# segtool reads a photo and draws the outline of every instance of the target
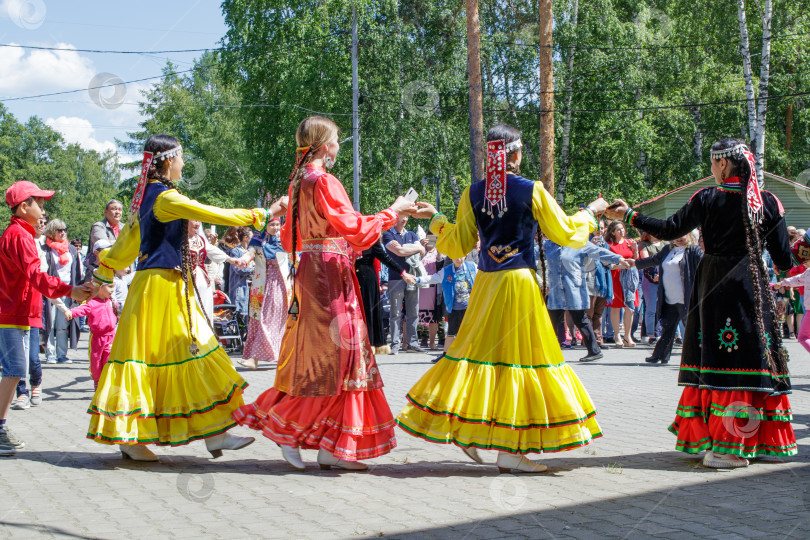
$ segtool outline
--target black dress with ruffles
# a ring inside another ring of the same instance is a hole
[[[768,298],[769,282],[760,282],[762,313],[766,336],[763,343],[756,318],[754,283],[749,267],[750,259],[746,245],[743,195],[741,187],[721,185],[700,190],[679,211],[664,221],[637,213],[631,215],[630,224],[663,240],[673,240],[700,226],[703,234],[705,253],[698,266],[690,298],[678,383],[685,387],[677,411],[677,417],[669,429],[678,436],[677,449],[691,453],[708,450],[750,457],[762,454],[775,455],[791,455],[796,453],[795,436],[789,422],[792,416],[787,396],[791,390],[786,351],[777,346],[775,316]],[[760,241],[778,268],[791,267],[789,241],[782,204],[772,193],[762,191],[764,217],[760,225]],[[774,365],[768,360],[767,349]]]

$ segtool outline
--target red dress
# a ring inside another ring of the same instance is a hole
[[[395,448],[394,419],[382,389],[383,385],[367,335],[358,283],[349,256],[350,248],[359,253],[378,242],[381,232],[396,224],[397,216],[390,208],[373,216],[364,216],[354,210],[344,188],[337,178],[319,168],[307,167],[301,182],[299,196],[296,250],[301,252],[294,288],[301,309],[297,318],[288,317],[280,352],[274,386],[260,395],[256,401],[235,411],[232,416],[239,423],[260,431],[276,443],[312,449],[322,448],[345,460],[361,460],[385,454]],[[292,253],[292,204],[280,234],[284,250]]]
[[[607,305],[607,307],[620,308],[624,308],[623,291],[620,279],[620,274],[621,270],[616,269],[611,271],[611,275],[613,284],[613,299]],[[633,250],[630,246],[630,242],[626,239],[622,244],[614,243],[608,243],[609,249],[613,252],[621,256],[626,259],[635,259]],[[639,307],[639,294],[637,289],[635,296],[634,307]]]

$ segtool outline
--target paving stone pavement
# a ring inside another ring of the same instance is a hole
[[[792,358],[794,427],[799,441],[799,455],[784,462],[755,462],[747,469],[720,471],[703,468],[698,458],[674,451],[674,438],[666,429],[672,420],[679,395],[676,366],[645,365],[650,348],[610,349],[603,360],[583,365],[575,360],[585,354],[583,349],[563,352],[596,403],[604,437],[585,449],[532,457],[548,465],[549,472],[536,476],[500,475],[494,465],[495,452],[482,452],[486,465],[473,464],[457,447],[431,444],[398,431],[398,449],[371,462],[367,474],[318,470],[314,451],[302,452],[309,470],[296,473],[284,462],[276,445],[261,436],[253,445],[211,461],[200,441],[180,448],[158,448],[159,465],[123,461],[115,448],[84,439],[92,390],[86,358],[86,340],[71,354],[73,365],[44,365],[44,402],[38,407],[10,413],[9,425],[28,445],[13,458],[0,459],[0,538],[136,538],[160,536],[183,538],[342,538],[383,536],[401,538],[705,538],[810,537],[810,356],[792,339],[786,343]],[[428,354],[403,354],[378,357],[387,396],[394,413],[404,407],[406,390],[431,366]],[[251,385],[245,393],[248,401],[273,384],[275,370],[246,371],[237,366]]]

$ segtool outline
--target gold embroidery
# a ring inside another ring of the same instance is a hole
[[[513,248],[507,245],[508,246],[491,246],[489,251],[487,252],[493,260],[494,260],[498,263],[502,263],[509,258],[515,256],[520,252],[518,248]]]

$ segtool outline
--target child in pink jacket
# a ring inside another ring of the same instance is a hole
[[[113,303],[109,298],[105,299],[94,297],[84,304],[73,309],[68,312],[71,319],[76,317],[87,316],[87,322],[92,334],[90,345],[91,349],[90,366],[91,376],[94,382],[94,388],[98,387],[98,382],[104,366],[108,361],[117,325],[117,318],[113,309]]]

